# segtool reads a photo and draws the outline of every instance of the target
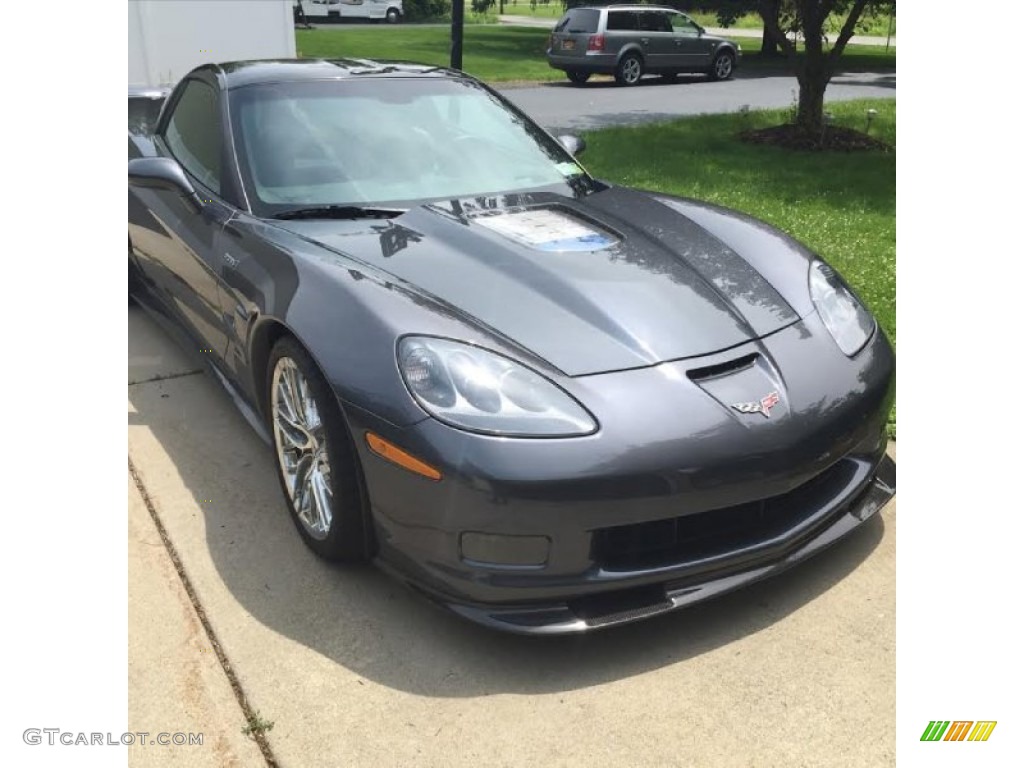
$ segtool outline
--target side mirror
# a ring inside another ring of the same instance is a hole
[[[128,185],[140,188],[159,189],[177,192],[197,213],[203,209],[203,203],[180,165],[172,159],[164,157],[147,157],[128,160]]]
[[[557,140],[574,158],[586,150],[586,143],[584,139],[574,134],[566,134],[557,136]]]

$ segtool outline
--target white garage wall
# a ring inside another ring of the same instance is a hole
[[[203,63],[265,58],[291,58],[296,54],[291,0],[128,0],[128,35],[129,41],[128,85],[172,85],[193,68]]]

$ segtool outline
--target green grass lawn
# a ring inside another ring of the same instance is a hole
[[[408,60],[437,65],[448,65],[450,45],[449,30],[443,27],[418,27],[411,24],[382,28],[350,27],[295,30],[298,55],[305,57],[346,57]],[[563,80],[563,73],[548,66],[545,56],[549,32],[545,29],[506,26],[472,25],[465,28],[464,45],[464,70],[473,75],[490,82]],[[856,71],[874,71],[895,69],[895,48],[886,54],[883,47],[849,46],[844,53],[843,68]],[[786,62],[784,58],[763,60],[748,39],[739,41],[746,51],[742,65],[743,69],[785,69]]]
[[[343,57],[397,59],[447,66],[449,62],[450,39],[449,30],[443,27],[396,26],[380,29],[320,29],[295,31],[298,54],[304,57]],[[464,28],[464,70],[486,81],[543,81],[564,79],[564,74],[548,66],[544,53],[549,35],[547,31],[535,28],[473,25]]]
[[[645,126],[600,130],[586,134],[588,148],[582,159],[589,171],[598,177],[623,184],[707,200],[746,212],[773,224],[802,241],[839,269],[873,312],[895,346],[896,172],[896,152],[850,153],[801,153],[743,143],[735,135],[745,128],[767,127],[787,121],[786,111],[759,111],[746,114],[704,116]],[[858,100],[827,106],[837,124],[864,130],[866,109],[878,110],[870,133],[895,147],[896,100]],[[895,408],[890,418],[890,433],[895,437]]]

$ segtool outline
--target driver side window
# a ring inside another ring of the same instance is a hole
[[[695,37],[699,36],[699,30],[695,24],[687,17],[681,14],[672,14],[672,29],[675,34],[690,37]]]
[[[164,140],[175,160],[193,177],[217,194],[221,194],[221,123],[216,94],[210,86],[198,80],[189,80],[175,106],[164,133]]]

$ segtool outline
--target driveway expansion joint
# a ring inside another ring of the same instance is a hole
[[[128,386],[138,385],[182,378],[203,373],[203,369],[199,368],[177,373],[156,375],[150,378],[137,380],[132,380],[128,381]]]
[[[128,462],[129,473],[157,530],[158,534],[208,639],[246,721],[251,723],[256,715],[231,665],[208,618],[174,545],[171,541],[148,492],[130,456]],[[259,731],[254,731],[251,736],[257,744],[264,758],[267,768],[280,768],[265,734]],[[189,374],[179,374],[163,378],[178,378]]]

